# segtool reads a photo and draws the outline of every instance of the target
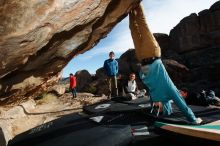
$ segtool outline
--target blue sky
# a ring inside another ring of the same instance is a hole
[[[96,70],[103,66],[104,59],[108,59],[108,54],[111,50],[115,52],[115,57],[119,59],[120,55],[130,48],[134,48],[133,42],[130,33],[129,26],[128,17],[116,25],[116,26],[108,35],[107,37],[101,40],[98,45],[83,54],[80,54],[71,60],[68,64],[63,70],[62,76],[65,77],[69,76],[69,73],[75,73],[76,71],[85,69],[89,71],[91,74],[95,74]],[[153,33],[164,33],[168,34],[173,27],[178,24],[181,19],[193,13],[197,13],[202,10],[207,9],[218,0],[143,0],[142,2],[144,6],[146,19],[150,28]]]

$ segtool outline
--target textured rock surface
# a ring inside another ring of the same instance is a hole
[[[196,50],[204,48],[211,47],[219,46],[220,44],[220,1],[217,1],[209,10],[205,10],[201,11],[198,15],[194,13],[189,16],[182,19],[180,23],[171,30],[170,35],[171,45],[172,43],[171,48],[181,53],[193,50]]]
[[[61,85],[55,85],[53,86],[49,89],[48,90],[49,93],[53,93],[57,95],[58,96],[62,96],[65,92],[66,90],[65,86]]]
[[[0,103],[11,103],[29,96],[38,91],[43,90],[58,80],[59,76],[59,73],[64,67],[73,57],[90,49],[97,44],[100,39],[106,36],[109,31],[121,20],[125,17],[128,13],[141,0],[58,0],[25,0],[21,1],[11,0],[0,1]]]
[[[92,81],[92,77],[90,73],[86,70],[79,70],[81,71],[77,71],[75,75],[76,77],[77,85],[76,89],[78,90],[76,91],[82,91],[83,88],[87,86],[88,86],[88,84]]]
[[[170,48],[172,49],[165,53],[166,58],[174,58],[179,61],[183,64],[188,67],[190,73],[185,76],[189,80],[185,80],[184,84],[193,90],[209,89],[215,90],[219,96],[220,92],[220,67],[219,69],[220,63],[220,57],[219,59],[220,51],[220,1],[213,4],[209,10],[205,10],[201,11],[198,15],[196,14],[192,14],[180,21],[180,23],[172,29],[169,36],[170,38]]]

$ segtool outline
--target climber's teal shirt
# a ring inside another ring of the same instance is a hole
[[[149,93],[151,97],[153,102],[159,102],[159,101],[163,103],[163,114],[165,115],[169,115],[172,113],[171,100],[175,101],[174,102],[179,108],[187,118],[190,122],[192,122],[196,121],[195,115],[194,114],[191,110],[186,104],[184,100],[180,95],[178,90],[170,78],[163,64],[162,63],[161,59],[156,59],[152,64],[148,65],[149,69],[148,71],[144,73],[145,72],[140,71],[140,77],[145,85],[149,88]]]

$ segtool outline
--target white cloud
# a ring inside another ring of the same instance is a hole
[[[111,50],[115,52],[116,53],[122,53],[129,49],[130,48],[134,48],[133,41],[131,38],[130,31],[126,31],[122,32],[118,32],[115,37],[116,37],[114,41],[115,42],[113,42],[105,47],[105,48],[102,48],[103,52],[105,52]],[[105,49],[106,47],[108,49]]]
[[[119,29],[121,30],[113,33],[115,34],[109,34],[106,39],[100,40],[100,44],[96,46],[91,50],[86,52],[85,56],[83,53],[80,59],[81,60],[87,60],[97,56],[101,54],[105,54],[111,51],[114,51],[116,53],[123,53],[129,49],[130,48],[134,48],[133,41],[131,37],[130,30],[128,28],[128,24],[127,22],[123,22],[123,24],[127,23],[127,24],[123,29]],[[127,25],[127,30],[126,28]],[[106,43],[107,42],[109,43]]]
[[[202,10],[207,9],[218,0],[143,0],[143,3],[145,8],[145,12],[150,29],[154,32],[166,33],[169,34],[170,30],[176,25],[180,22],[180,20],[189,15],[192,13],[197,13],[201,11]]]

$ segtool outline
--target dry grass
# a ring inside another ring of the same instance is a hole
[[[37,101],[37,104],[42,104],[56,102],[58,101],[58,97],[55,95],[51,93],[46,93],[48,94],[43,94],[41,99]]]

